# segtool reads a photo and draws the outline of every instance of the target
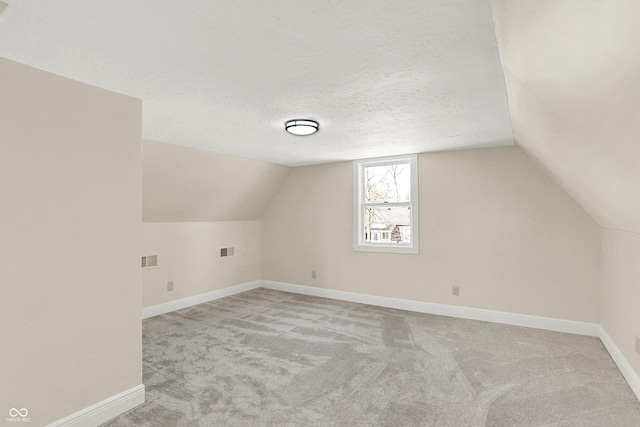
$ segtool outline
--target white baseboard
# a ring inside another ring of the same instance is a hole
[[[376,296],[342,291],[320,288],[263,280],[262,287],[277,290],[359,303],[411,311],[432,314],[520,326],[553,331],[598,337],[601,333],[599,324],[542,317],[481,309],[432,303]]]
[[[213,291],[149,307],[142,309],[142,318],[144,319],[244,292],[262,287],[270,289],[307,295],[411,311],[439,315],[520,326],[596,337],[600,337],[600,325],[591,323],[504,312],[482,309],[409,300],[376,296],[286,283],[264,280],[258,280]]]
[[[600,338],[609,353],[638,399],[640,400],[640,376],[636,373],[622,353],[608,334],[602,326],[600,328]]]
[[[630,365],[613,341],[606,332],[599,324],[488,310],[466,307],[377,296],[264,280],[259,280],[206,293],[142,309],[142,317],[147,318],[259,288],[264,288],[332,299],[438,315],[512,325],[588,336],[599,337],[635,394],[640,401],[640,378]],[[69,426],[77,424],[53,424],[51,426]]]
[[[254,281],[246,283],[228,287],[213,291],[161,304],[144,308],[142,310],[142,318],[145,319],[195,305],[226,297],[261,287],[261,281]]]
[[[48,427],[94,427],[106,422],[128,411],[145,402],[145,386],[141,384],[86,408],[48,425]]]

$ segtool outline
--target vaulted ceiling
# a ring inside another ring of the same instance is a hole
[[[145,138],[289,165],[300,165],[385,155],[513,144],[505,91],[489,0],[273,0],[162,1],[98,0],[12,0],[0,19],[0,56],[143,100],[143,133]],[[284,132],[285,120],[306,117],[320,122],[320,132],[310,137],[295,137]]]
[[[640,233],[640,2],[636,0],[535,0],[523,1],[493,0],[496,27],[508,93],[511,118],[516,144],[536,159],[567,192],[572,195],[602,226]]]
[[[640,2],[636,0],[450,0],[346,0],[211,1],[193,0],[174,1],[13,0],[0,16],[0,55],[19,62],[143,99],[143,137],[160,141],[293,166],[394,154],[505,145],[516,144],[531,156],[603,226],[640,233]],[[296,137],[284,133],[283,122],[293,118],[318,119],[322,131],[310,137]]]

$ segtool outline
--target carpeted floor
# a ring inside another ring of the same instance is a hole
[[[595,338],[402,311],[260,289],[144,320],[143,331],[143,362],[147,402],[104,426],[537,426],[640,426],[640,404],[599,340]]]

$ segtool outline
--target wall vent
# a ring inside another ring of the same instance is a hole
[[[220,251],[220,257],[229,257],[234,256],[234,247],[229,247],[227,248],[221,248]]]
[[[144,268],[148,268],[157,267],[158,263],[157,262],[157,255],[149,255],[147,256],[142,256],[141,259],[141,266],[144,270]]]

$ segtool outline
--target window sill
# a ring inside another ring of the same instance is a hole
[[[357,244],[353,246],[353,252],[368,252],[389,253],[412,254],[419,254],[419,248],[415,246],[396,245],[380,244]]]

